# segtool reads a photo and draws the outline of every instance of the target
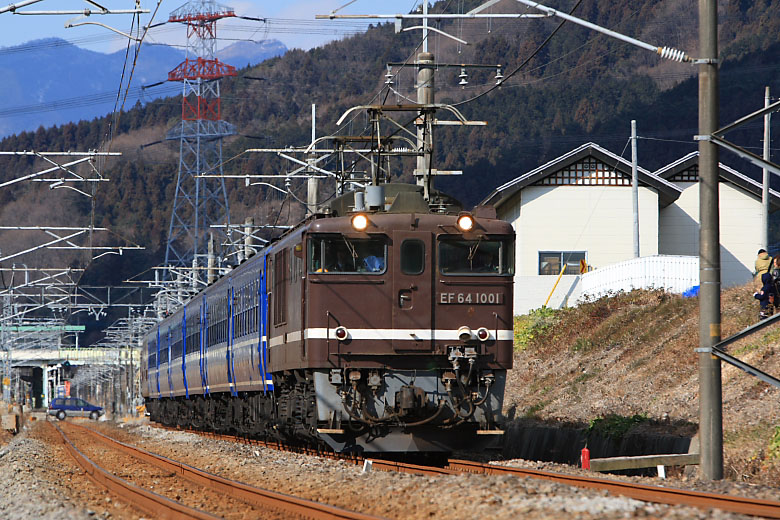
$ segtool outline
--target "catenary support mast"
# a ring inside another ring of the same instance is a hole
[[[711,347],[721,340],[719,212],[718,177],[719,149],[712,140],[699,139],[700,197],[700,345],[699,349],[700,419],[699,430],[701,446],[701,468],[706,479],[715,480],[723,478],[722,401],[721,370],[720,360],[712,354]],[[699,136],[709,136],[718,130],[719,107],[717,27],[717,0],[699,0],[699,31],[701,57],[699,61]]]

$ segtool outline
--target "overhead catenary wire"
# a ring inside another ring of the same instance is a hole
[[[532,53],[519,65],[513,70],[505,75],[504,79],[484,92],[467,100],[453,104],[453,106],[460,106],[469,103],[486,95],[501,86],[505,81],[509,79],[526,66],[549,42],[565,24],[568,21],[564,19]],[[575,12],[582,2],[582,0],[578,0],[570,11],[570,15]]]
[[[531,56],[526,59],[524,63],[506,76],[504,80],[508,79],[529,62],[550,40],[566,21],[565,19],[557,27]],[[390,86],[387,87],[385,100],[391,91],[407,100],[412,101],[411,99],[402,95]],[[349,127],[356,116],[354,116],[344,125],[336,133],[343,131],[343,129]],[[419,44],[404,63],[408,63],[420,47]],[[374,95],[369,103],[373,101],[376,97],[382,93],[382,88],[381,90]],[[581,3],[580,0],[572,9],[573,13]],[[476,98],[459,103],[458,105],[468,102]],[[395,78],[400,71],[400,70],[394,74],[393,78]],[[483,92],[479,97],[486,94],[488,92]],[[586,45],[592,42],[589,41],[582,45]],[[495,87],[488,91],[492,91]],[[556,59],[562,59],[560,57]]]
[[[269,18],[235,17],[247,19],[251,21],[264,20],[269,27],[269,33],[290,34],[302,34],[306,35],[315,34],[351,36],[363,33],[370,26],[370,22],[342,21],[332,22],[285,18]],[[0,56],[12,54],[30,52],[73,45],[82,45],[97,44],[115,41],[124,41],[126,37],[116,34],[95,33],[83,36],[68,38],[53,38],[41,40],[0,48]],[[159,30],[154,30],[169,23],[162,22],[145,26],[150,32],[145,36],[153,41],[158,35],[178,32],[178,27],[169,27]],[[223,31],[244,32],[252,33],[257,31],[257,25],[233,24],[228,22],[223,25]]]
[[[375,96],[373,99],[374,99],[377,97]],[[575,7],[576,9],[576,6]],[[418,46],[418,48],[419,48],[419,47]],[[491,88],[491,90],[492,90],[492,89]],[[127,93],[127,90],[126,91]]]
[[[111,118],[109,122],[108,133],[108,145],[109,152],[111,147],[111,141],[113,137],[113,127],[118,124],[118,118],[117,109],[121,95],[124,80],[127,68],[129,54],[132,41],[129,37],[127,40],[124,60],[120,77],[119,87],[118,87]],[[135,26],[136,16],[133,15],[130,30],[128,34],[132,35]]]
[[[61,99],[47,102],[0,109],[0,117],[8,117],[18,115],[62,110],[67,109],[94,105],[98,103],[111,102],[115,97],[117,92],[103,92],[94,94]],[[175,95],[180,93],[180,88],[160,88],[157,93]],[[130,93],[141,95],[145,91],[141,86],[130,89]]]
[[[123,100],[120,110],[123,109],[133,77],[134,73],[136,69],[138,57],[144,40],[149,30],[145,29],[141,35],[135,48],[135,52],[132,66],[128,80],[125,90],[125,94]],[[160,7],[162,0],[158,0],[157,5],[151,17],[150,22],[153,21]],[[139,16],[139,29],[140,27],[140,14]]]

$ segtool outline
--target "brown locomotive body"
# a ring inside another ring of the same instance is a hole
[[[326,443],[338,451],[378,452],[441,451],[494,444],[501,438],[497,423],[502,407],[506,372],[512,365],[512,307],[514,232],[508,223],[477,213],[473,215],[454,210],[430,213],[416,187],[387,185],[386,205],[373,211],[350,211],[351,193],[333,214],[309,219],[247,261],[192,300],[184,312],[175,315],[148,336],[145,392],[153,419],[257,435]],[[176,321],[175,334],[193,334],[193,348],[164,348]],[[209,333],[215,315],[227,323],[225,334]],[[221,307],[213,295],[231,299]]]

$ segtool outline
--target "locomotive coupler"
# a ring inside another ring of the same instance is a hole
[[[410,415],[424,408],[426,403],[425,393],[423,389],[413,385],[403,385],[396,394],[395,398],[396,406],[399,411],[399,415],[404,416]]]

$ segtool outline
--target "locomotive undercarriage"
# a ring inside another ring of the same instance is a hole
[[[505,383],[505,371],[403,370],[353,368],[344,370],[290,371],[274,375],[274,393],[219,393],[147,400],[151,420],[167,425],[319,447],[329,446],[336,451],[370,452],[449,451],[465,446],[471,449],[495,446],[500,440],[496,425]]]
[[[260,439],[317,446],[322,446],[322,441],[317,436],[316,401],[314,395],[313,379],[301,370],[273,376],[275,390],[269,393],[253,392],[238,392],[236,396],[229,393],[214,393],[184,397],[148,399],[147,404],[151,420],[168,426],[188,428]]]
[[[320,436],[337,451],[447,451],[463,446],[474,448],[495,446],[501,438],[496,422],[500,415],[505,382],[505,371],[477,371],[471,362],[470,370],[462,371],[454,367],[450,370],[407,370],[352,368],[314,372],[318,415]]]

